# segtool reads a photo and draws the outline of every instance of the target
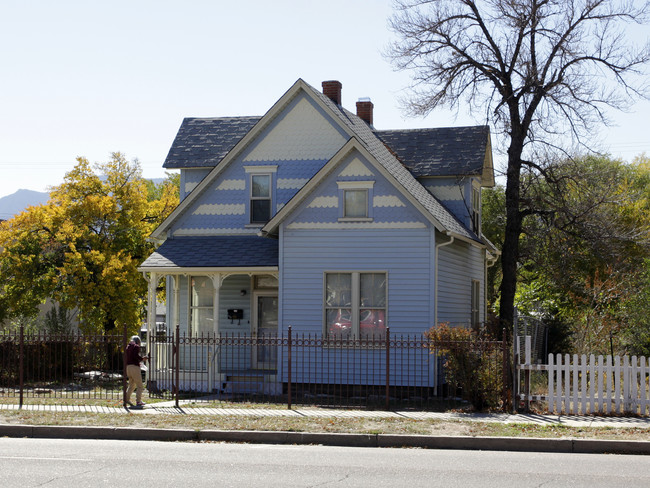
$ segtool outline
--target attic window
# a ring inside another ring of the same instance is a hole
[[[365,221],[372,220],[372,205],[369,204],[372,202],[372,192],[374,181],[338,181],[339,195],[339,220],[344,220]]]
[[[351,189],[349,190],[344,190],[343,217],[350,218],[362,217],[364,218],[368,217],[368,191],[364,189]]]

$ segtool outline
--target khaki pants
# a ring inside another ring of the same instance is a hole
[[[141,370],[139,365],[127,365],[127,376],[129,380],[129,385],[126,394],[126,400],[129,404],[131,401],[131,396],[135,388],[136,391],[136,401],[137,403],[141,402],[142,394],[144,387],[142,380]]]

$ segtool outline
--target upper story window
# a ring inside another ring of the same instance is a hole
[[[273,175],[277,170],[277,166],[246,166],[245,170],[249,175],[249,180],[248,184],[249,190],[249,220],[250,224],[264,224],[270,220],[272,215],[273,193]]]
[[[271,216],[271,175],[251,175],[251,187],[250,210],[250,223],[265,223],[269,221]]]
[[[340,208],[339,217],[342,220],[372,220],[372,194],[374,181],[338,181],[339,195],[339,210]]]

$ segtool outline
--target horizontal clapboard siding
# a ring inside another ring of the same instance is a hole
[[[484,275],[483,250],[462,242],[456,241],[452,245],[443,247],[440,249],[438,258],[440,262],[438,278],[439,282],[438,305],[438,322],[447,322],[453,325],[469,324],[471,320],[471,288],[472,280],[478,280],[480,284],[480,301],[482,305],[484,298]],[[484,307],[480,305],[480,321],[484,321]]]
[[[323,277],[325,272],[342,271],[385,271],[388,275],[388,324],[394,334],[420,333],[430,327],[430,315],[432,304],[431,238],[429,229],[401,229],[397,232],[386,230],[351,230],[285,231],[281,244],[283,248],[283,261],[281,265],[283,277],[282,312],[281,322],[284,328],[291,324],[295,333],[323,333]]]

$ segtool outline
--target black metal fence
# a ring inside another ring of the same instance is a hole
[[[359,340],[328,339],[318,335],[288,333],[284,336],[216,335],[189,336],[179,332],[175,330],[158,330],[148,341],[147,393],[150,400],[171,401],[178,406],[184,400],[222,405],[249,403],[273,404],[290,408],[295,405],[379,409],[409,408],[420,409],[444,409],[463,400],[474,402],[478,408],[502,408],[507,398],[507,382],[503,380],[508,366],[507,347],[503,341],[454,341],[434,343],[423,335],[393,336],[388,329],[381,337]],[[123,354],[127,341],[125,330],[122,334],[96,336],[74,335],[58,336],[43,334],[0,334],[0,397],[37,402],[39,398],[69,399],[79,402],[101,399],[123,404],[125,387]]]
[[[123,396],[123,352],[126,340],[124,334],[107,335],[57,334],[40,333],[26,334],[22,328],[14,333],[0,333],[0,397],[15,399],[22,405],[25,398],[36,399],[80,400],[84,401],[99,400],[114,400],[121,403]]]
[[[423,335],[392,336],[389,329],[380,337],[357,340],[329,339],[314,334],[293,334],[290,327],[287,334],[279,337],[250,336],[241,334],[188,336],[178,331],[161,331],[151,339],[151,359],[148,374],[149,394],[178,402],[183,399],[191,399],[195,402],[236,402],[247,401],[293,405],[312,405],[354,408],[444,408],[450,398],[476,402],[480,408],[503,408],[507,400],[508,349],[503,341],[459,341],[433,342]]]

